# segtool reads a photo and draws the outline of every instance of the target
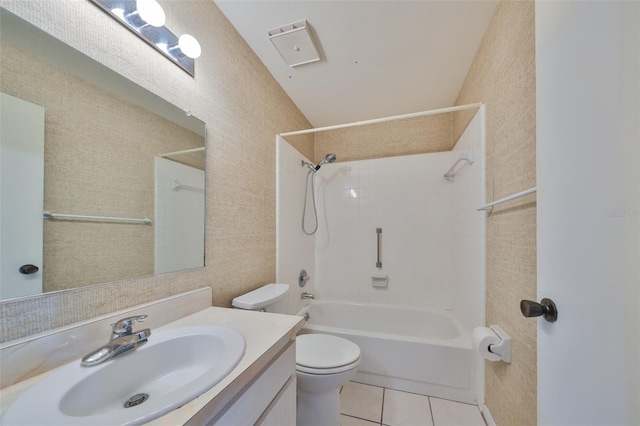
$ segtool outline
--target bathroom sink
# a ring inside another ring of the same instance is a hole
[[[147,343],[134,351],[93,367],[82,367],[78,360],[57,369],[21,394],[7,410],[2,419],[2,424],[13,425],[137,425],[147,422],[181,406],[202,394],[224,378],[238,363],[244,354],[245,342],[241,334],[228,328],[216,326],[189,326],[154,332]]]

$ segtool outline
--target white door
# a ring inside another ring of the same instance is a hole
[[[42,293],[42,258],[44,145],[44,108],[2,93],[0,108],[1,125],[0,136],[0,300]],[[37,271],[28,265],[38,267]]]
[[[537,1],[536,8],[538,247],[538,298],[552,298],[558,309],[557,323],[538,320],[538,423],[562,425],[640,425],[640,71],[640,1],[604,1],[580,2]]]

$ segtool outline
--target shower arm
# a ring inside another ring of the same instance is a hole
[[[315,173],[317,171],[316,166],[312,163],[307,162],[303,160],[301,160],[301,166],[304,167],[306,166],[311,171]]]

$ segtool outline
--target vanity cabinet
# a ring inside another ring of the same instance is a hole
[[[238,394],[220,410],[215,411],[215,407],[205,406],[186,425],[207,425],[226,426],[249,425],[278,426],[295,426],[296,420],[296,383],[295,360],[295,342],[291,342],[264,368],[260,371],[254,372],[255,376]],[[248,368],[247,373],[252,374]]]
[[[271,426],[296,425],[296,379],[294,374],[285,385],[273,402],[256,424],[262,426]]]

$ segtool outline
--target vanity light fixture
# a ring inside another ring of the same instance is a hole
[[[195,65],[195,59],[201,55],[201,47],[196,38],[186,33],[178,37],[165,26],[166,14],[157,0],[90,0],[118,21],[192,76],[194,75]]]

